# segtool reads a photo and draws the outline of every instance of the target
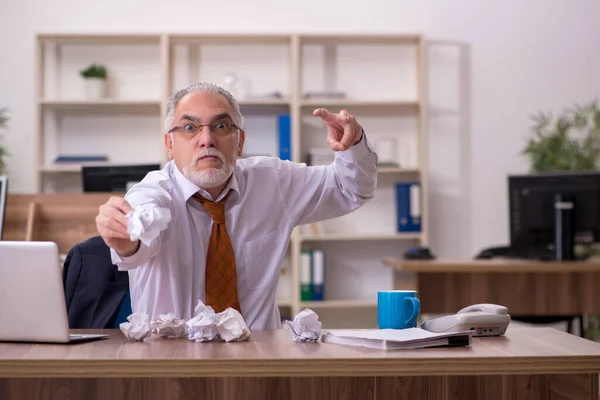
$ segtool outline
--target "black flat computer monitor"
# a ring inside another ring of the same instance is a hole
[[[7,203],[8,185],[8,177],[5,175],[0,175],[0,240],[2,240],[5,222],[6,208]]]
[[[527,258],[535,258],[536,253],[542,259],[561,261],[577,259],[574,249],[576,244],[590,244],[600,242],[600,172],[563,172],[508,176],[510,227],[510,248],[518,254],[527,255]]]
[[[100,166],[82,166],[83,192],[126,192],[129,186],[140,181],[151,171],[160,169],[160,164],[141,164],[137,165],[122,165]]]

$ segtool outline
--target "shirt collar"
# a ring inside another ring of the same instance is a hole
[[[227,185],[219,195],[217,199],[213,199],[210,194],[193,183],[186,177],[183,174],[179,169],[173,160],[171,160],[173,171],[174,180],[176,185],[180,190],[183,196],[184,201],[187,202],[195,193],[199,193],[204,198],[214,201],[219,201],[225,196],[230,189],[234,191],[239,195],[239,187],[236,173],[237,167],[235,168]]]

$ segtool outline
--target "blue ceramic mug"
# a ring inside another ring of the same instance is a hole
[[[377,306],[378,312],[378,323],[379,329],[398,329],[415,328],[417,323],[417,319],[420,313],[421,307],[420,301],[417,297],[417,292],[412,290],[390,290],[388,291],[378,291],[378,302]]]

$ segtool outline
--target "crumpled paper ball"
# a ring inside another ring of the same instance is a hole
[[[244,341],[249,339],[251,334],[241,314],[236,310],[231,307],[220,313],[215,313],[213,308],[205,305],[202,301],[199,301],[195,309],[195,316],[186,322],[189,334],[188,338],[197,342],[223,341],[227,342],[236,341]]]
[[[216,326],[217,320],[217,316],[212,307],[204,305],[203,301],[199,301],[194,312],[195,316],[186,322],[186,324],[188,331],[188,338],[197,342],[203,342],[218,340],[218,331]]]
[[[310,309],[304,309],[296,315],[293,321],[286,321],[292,333],[292,340],[298,342],[317,342],[320,336],[322,325],[317,314]]]
[[[142,312],[140,313],[135,313],[128,316],[128,322],[124,322],[119,325],[120,329],[128,340],[133,341],[143,341],[147,337],[151,335],[152,331],[149,314]]]
[[[184,337],[188,334],[187,330],[186,321],[177,317],[174,313],[171,312],[167,314],[160,314],[158,319],[155,319],[151,324],[152,332],[156,334],[162,338],[177,338]]]
[[[139,240],[144,244],[148,246],[157,238],[161,231],[165,229],[171,220],[171,211],[167,208],[159,207],[152,203],[145,203],[137,206],[127,214],[128,218],[128,231],[131,241],[135,241]]]
[[[249,340],[251,334],[241,314],[231,307],[220,313],[215,313],[213,308],[199,301],[194,311],[195,316],[186,321],[177,317],[174,313],[160,314],[158,318],[151,322],[147,313],[136,313],[129,315],[128,321],[119,325],[127,339],[134,341],[141,341],[153,333],[164,339],[186,337],[197,342],[204,342],[223,341],[228,342]]]
[[[217,325],[217,329],[220,336],[225,342],[238,341],[244,341],[249,339],[251,335],[241,314],[236,309],[228,308],[221,313]]]

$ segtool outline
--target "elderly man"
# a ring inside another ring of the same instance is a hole
[[[294,226],[337,217],[349,213],[373,197],[376,185],[377,157],[355,117],[344,110],[337,114],[319,108],[312,113],[323,120],[327,128],[327,142],[335,154],[335,161],[330,166],[309,166],[272,157],[255,157],[237,160],[243,153],[245,138],[243,119],[236,101],[226,90],[208,83],[200,83],[181,90],[174,95],[168,106],[164,141],[170,160],[162,170],[149,173],[142,181],[131,188],[124,198],[113,197],[100,208],[96,221],[98,232],[110,248],[113,262],[129,274],[133,312],[146,312],[153,318],[162,313],[172,312],[184,319],[191,319],[196,302],[200,299],[219,312],[231,306],[241,312],[250,329],[279,328],[280,316],[275,300],[280,269]],[[159,207],[168,208],[172,216],[170,223],[150,245],[129,239],[127,214],[138,205],[149,202]]]

